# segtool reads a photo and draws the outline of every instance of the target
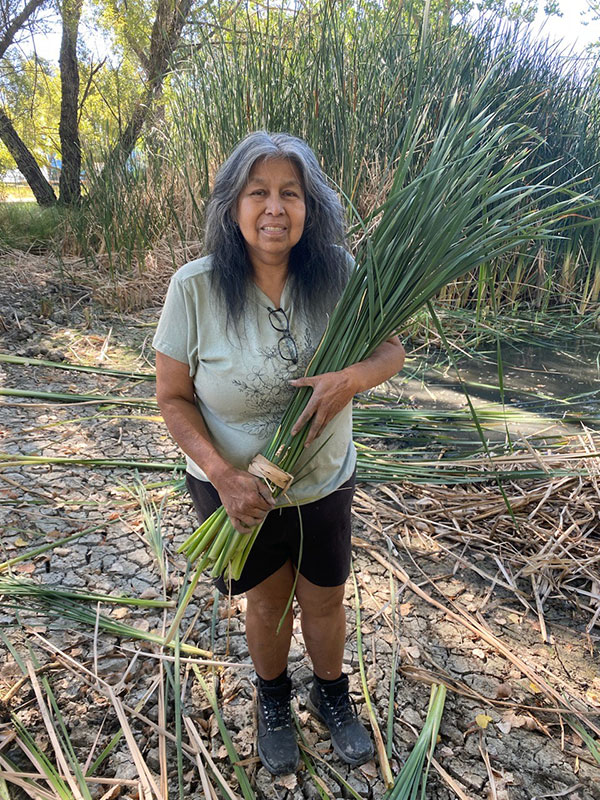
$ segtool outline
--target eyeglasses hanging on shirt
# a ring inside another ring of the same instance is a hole
[[[298,364],[298,353],[296,344],[290,330],[289,320],[285,312],[282,308],[275,309],[268,307],[270,325],[278,332],[282,334],[278,342],[278,350],[281,358],[294,364]]]

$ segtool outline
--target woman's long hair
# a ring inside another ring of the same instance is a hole
[[[212,287],[226,310],[228,325],[231,321],[236,328],[244,316],[249,282],[252,278],[252,267],[246,252],[244,239],[234,218],[238,196],[247,183],[251,169],[258,160],[266,158],[287,158],[294,164],[301,176],[305,197],[306,213],[304,229],[299,241],[290,252],[288,269],[294,303],[311,317],[317,319],[330,312],[344,288],[349,272],[349,260],[346,251],[338,245],[344,245],[344,212],[336,194],[329,186],[312,150],[303,140],[285,133],[270,134],[264,131],[250,133],[243,139],[217,173],[206,212],[205,247],[213,255]]]

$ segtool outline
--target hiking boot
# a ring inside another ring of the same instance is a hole
[[[258,753],[263,764],[272,775],[283,775],[296,772],[299,761],[299,751],[292,724],[290,708],[291,692],[291,681],[288,676],[280,686],[265,686],[258,682],[257,691],[257,721],[258,735],[257,739]]]
[[[348,690],[348,677],[343,674],[339,679],[332,683],[324,684],[314,680],[307,702],[307,707],[311,712],[315,716],[328,727],[334,751],[344,762],[353,766],[361,765],[372,758],[374,754],[374,749],[369,735],[363,724],[358,719],[354,701],[350,698]]]

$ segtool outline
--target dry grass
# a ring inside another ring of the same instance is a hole
[[[137,263],[132,271],[111,274],[108,255],[96,255],[93,263],[80,258],[66,258],[62,260],[61,268],[65,276],[81,287],[88,288],[93,298],[105,308],[121,312],[129,312],[159,305],[163,302],[171,275],[183,264],[201,255],[200,242],[196,241],[187,242],[184,246],[170,247],[167,241],[163,241],[146,254],[142,263]]]
[[[160,305],[163,301],[169,281],[174,271],[189,260],[200,257],[201,246],[199,241],[188,241],[185,246],[172,247],[164,240],[145,256],[143,264],[137,264],[135,270],[130,273],[110,274],[108,255],[97,255],[93,263],[80,257],[29,253],[18,250],[3,251],[3,279],[18,291],[22,290],[42,292],[52,274],[68,289],[70,284],[80,296],[86,292],[105,309],[123,312],[128,312]]]
[[[563,459],[578,458],[587,475],[549,476],[546,480],[510,481],[504,485],[508,506],[499,487],[493,484],[441,486],[407,484],[397,487],[382,485],[370,495],[359,490],[355,510],[363,522],[368,515],[378,531],[391,524],[399,525],[399,537],[419,536],[426,540],[433,548],[454,554],[457,559],[490,581],[490,593],[497,584],[513,591],[521,604],[531,603],[538,617],[543,640],[549,641],[543,609],[549,600],[563,600],[588,616],[587,631],[591,631],[600,619],[600,461],[598,457],[598,436],[579,437],[579,452],[563,453]],[[478,564],[482,555],[497,567],[494,575],[485,573]],[[549,460],[534,452],[531,457],[532,464],[545,466]],[[551,459],[553,469],[560,468],[561,454],[554,454]],[[505,464],[509,465],[511,457],[505,457]]]

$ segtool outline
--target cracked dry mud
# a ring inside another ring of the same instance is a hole
[[[563,602],[549,601],[545,611],[552,644],[543,644],[537,620],[510,592],[487,581],[412,527],[370,515],[380,496],[376,487],[361,487],[356,502],[354,565],[361,593],[364,650],[368,683],[380,726],[385,733],[394,640],[399,644],[392,767],[397,774],[425,718],[431,675],[445,674],[456,690],[449,690],[436,755],[441,772],[431,769],[426,797],[441,800],[458,796],[520,800],[562,796],[582,800],[600,799],[600,770],[578,736],[547,705],[539,688],[505,657],[471,631],[396,581],[396,631],[391,614],[389,570],[372,556],[374,545],[401,564],[412,580],[445,605],[455,602],[489,628],[505,645],[561,692],[584,699],[600,688],[596,630],[585,634],[586,619]],[[14,573],[47,585],[150,598],[162,596],[162,585],[157,560],[144,535],[140,505],[125,489],[135,483],[132,469],[42,464],[0,469],[0,561],[88,527],[92,529],[78,539],[14,566]],[[0,352],[136,371],[152,371],[152,355],[149,344],[159,306],[128,315],[111,313],[94,304],[85,290],[64,284],[40,260],[8,264],[0,302]],[[174,462],[181,458],[153,407],[45,402],[32,398],[5,397],[0,408],[3,453]],[[215,677],[225,721],[259,798],[318,798],[318,786],[303,766],[294,777],[273,780],[255,758],[252,672],[243,632],[243,601],[216,600],[210,583],[201,582],[181,628],[190,631],[188,641],[232,663]],[[52,661],[45,640],[117,688],[122,703],[133,708],[159,672],[155,647],[121,638],[63,619],[19,611],[0,606],[0,629],[23,658],[33,652],[41,664]],[[308,746],[321,756],[315,768],[332,798],[351,796],[329,767],[335,768],[361,798],[382,798],[385,792],[375,762],[350,771],[335,758],[324,730],[304,708],[312,674],[296,622],[289,667],[296,691],[295,709]],[[80,761],[97,756],[120,726],[109,701],[72,672],[60,667],[48,675]],[[7,388],[152,398],[155,384],[39,366],[0,363],[1,384]],[[190,502],[183,492],[170,491],[177,478],[170,469],[138,474],[157,503],[166,495],[161,530],[168,559],[167,597],[175,600],[186,566],[175,550],[196,526]],[[218,766],[237,787],[212,711],[192,672],[184,671],[184,711],[195,723]],[[160,752],[154,727],[160,714],[155,693],[143,708],[146,721],[130,718],[131,731],[151,772],[160,772]],[[120,797],[137,797],[137,767],[123,739],[97,774],[121,781]],[[348,636],[344,659],[360,714],[367,719],[359,678],[352,582],[347,591]],[[9,704],[43,747],[52,752],[31,687],[26,683]],[[103,606],[102,611],[144,630],[160,631],[164,626],[163,611]],[[22,673],[6,646],[0,640],[0,698],[17,682]],[[203,797],[195,762],[184,760],[186,797]],[[177,777],[175,749],[169,743],[166,753],[172,791]],[[487,556],[469,554],[483,572],[497,573]],[[405,507],[411,508],[411,486],[404,484],[400,494]],[[96,798],[107,792],[107,785],[90,784]],[[166,726],[175,731],[171,697]],[[11,727],[6,718],[0,722],[0,739]],[[488,716],[485,729],[476,722]]]

